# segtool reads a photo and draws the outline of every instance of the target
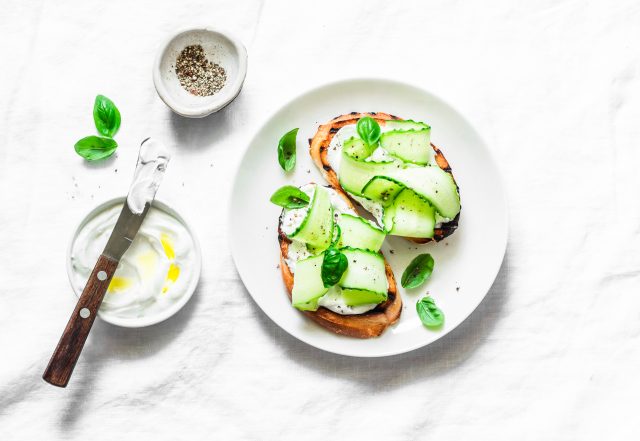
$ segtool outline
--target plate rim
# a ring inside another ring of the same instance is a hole
[[[245,284],[236,256],[236,246],[231,234],[228,234],[228,243],[234,265],[242,283],[252,300],[267,317],[282,330],[292,337],[312,347],[328,353],[355,358],[385,358],[409,353],[428,346],[440,340],[459,327],[469,319],[485,299],[493,286],[502,267],[507,249],[510,228],[508,201],[503,173],[499,166],[494,153],[489,147],[484,138],[463,112],[451,105],[449,101],[430,91],[409,81],[371,76],[356,76],[337,79],[306,88],[283,99],[282,104],[269,113],[251,133],[249,140],[245,145],[240,158],[236,163],[230,191],[233,194],[239,182],[239,176],[241,168],[257,135],[265,129],[269,123],[277,114],[294,101],[325,88],[333,87],[350,83],[369,82],[385,83],[415,89],[434,98],[448,107],[458,115],[480,141],[482,146],[496,170],[496,176],[500,189],[499,195],[504,205],[504,230],[503,239],[500,247],[501,251],[500,261],[495,270],[488,287],[483,295],[472,307],[466,317],[453,327],[442,332],[436,339],[429,342],[416,344],[397,350],[389,350],[368,354],[355,354],[339,349],[331,349],[320,346],[304,335],[297,335],[282,325],[264,309]],[[233,219],[231,207],[234,199],[230,197],[227,204],[227,230],[230,232]]]

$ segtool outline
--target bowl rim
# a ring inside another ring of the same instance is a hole
[[[181,116],[193,118],[202,118],[220,110],[234,100],[241,91],[247,72],[248,57],[246,49],[243,43],[234,33],[222,28],[213,28],[209,26],[200,26],[180,29],[165,40],[158,50],[153,66],[153,79],[155,88],[160,98],[168,107]],[[183,35],[195,32],[202,32],[213,35],[217,39],[223,38],[229,41],[237,53],[238,71],[232,82],[223,94],[212,96],[200,106],[195,107],[184,105],[170,94],[161,75],[161,64],[167,49],[173,41]]]
[[[151,205],[177,219],[186,229],[190,235],[194,246],[195,260],[194,276],[187,287],[184,295],[169,308],[153,315],[144,317],[124,318],[112,315],[99,309],[98,316],[104,321],[113,325],[129,328],[139,328],[154,325],[166,320],[177,313],[191,298],[197,289],[201,275],[202,257],[200,245],[192,227],[177,211],[162,201],[155,199]],[[74,272],[71,261],[72,250],[79,233],[89,221],[99,213],[112,206],[126,203],[126,195],[108,199],[92,208],[83,218],[76,227],[69,241],[66,254],[66,267],[68,279],[76,298],[81,294],[75,285],[73,276]]]

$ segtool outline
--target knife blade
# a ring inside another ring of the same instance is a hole
[[[141,145],[133,180],[128,195],[118,219],[103,251],[99,257],[53,354],[43,375],[44,380],[55,386],[66,387],[88,336],[100,306],[121,258],[130,246],[139,230],[152,203],[169,159],[166,149],[159,143],[147,138]]]

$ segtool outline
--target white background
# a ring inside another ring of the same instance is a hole
[[[637,198],[640,185],[640,3],[633,1],[325,1],[321,2],[231,1],[44,2],[4,1],[0,15],[2,69],[0,99],[0,439],[18,439],[169,440],[182,439],[316,439],[563,440],[630,439],[638,433],[640,342],[640,205]],[[496,282],[482,305],[463,325],[436,344],[403,356],[377,360],[360,360],[323,353],[287,336],[257,308],[239,280],[228,250],[226,209],[231,175],[251,135],[270,113],[291,97],[320,83],[354,76],[377,76],[409,81],[444,97],[471,120],[496,154],[508,188],[511,229],[506,259]],[[149,134],[163,139],[178,149],[158,196],[190,219],[202,243],[204,266],[198,293],[178,315],[158,326],[137,330],[120,329],[97,321],[68,389],[56,389],[39,378],[74,305],[65,270],[65,250],[76,223],[99,202],[126,192],[140,141]],[[223,112],[202,120],[186,120],[172,114],[156,96],[150,71],[158,44],[176,29],[198,24],[221,25],[236,31],[249,49],[249,73],[241,96]],[[111,97],[123,116],[117,158],[89,166],[72,150],[76,140],[94,132],[90,107],[97,92]]]

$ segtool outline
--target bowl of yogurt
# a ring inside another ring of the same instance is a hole
[[[122,258],[106,293],[98,314],[105,322],[124,327],[145,327],[161,322],[172,316],[188,302],[197,287],[201,269],[201,253],[197,240],[188,224],[177,212],[162,202],[155,200],[133,242]],[[120,197],[108,201],[96,207],[85,217],[76,230],[69,247],[67,258],[67,270],[70,282],[76,295],[80,296],[88,278],[114,227],[126,198]]]

